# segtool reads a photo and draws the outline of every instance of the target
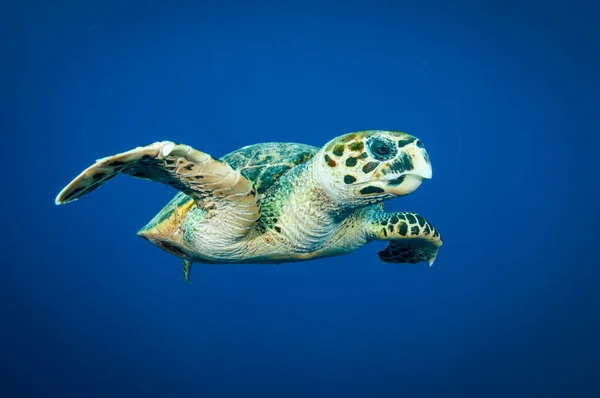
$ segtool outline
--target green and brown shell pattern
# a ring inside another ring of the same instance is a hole
[[[233,168],[240,171],[242,175],[252,182],[259,195],[263,194],[266,190],[270,187],[286,172],[297,165],[305,163],[309,160],[318,152],[319,148],[308,145],[296,143],[261,143],[243,147],[224,156],[220,159],[227,162]]]
[[[227,162],[232,168],[237,170],[252,183],[259,197],[278,181],[280,177],[291,169],[310,160],[318,152],[319,148],[305,144],[295,143],[283,143],[269,142],[249,145],[234,151],[220,158],[220,160]],[[184,193],[178,192],[175,196],[143,229],[149,229],[171,216],[179,207],[189,207],[189,203],[194,199]],[[263,214],[263,219],[269,220],[269,209],[263,209],[268,214]]]

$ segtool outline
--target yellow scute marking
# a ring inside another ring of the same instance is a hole
[[[155,226],[156,230],[158,230],[162,233],[170,235],[174,230],[178,228],[185,216],[189,211],[195,203],[193,199],[191,199],[182,205],[178,206],[170,216]]]

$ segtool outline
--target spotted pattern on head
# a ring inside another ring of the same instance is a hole
[[[404,182],[405,176],[400,174],[413,169],[413,161],[410,155],[402,150],[409,145],[423,148],[422,142],[412,135],[397,131],[368,130],[350,133],[337,138],[329,142],[323,150],[323,164],[329,169],[328,173],[333,174],[335,179],[342,182],[358,196],[379,198],[385,198],[387,194],[386,190],[382,188],[382,179],[386,179],[386,184],[391,187],[396,187]],[[378,182],[371,185],[370,181]],[[424,152],[427,161],[426,152]]]

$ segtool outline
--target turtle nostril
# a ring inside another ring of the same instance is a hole
[[[419,148],[424,148],[424,145],[421,140],[417,139],[415,142],[416,146]]]

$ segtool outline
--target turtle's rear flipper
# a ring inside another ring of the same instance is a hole
[[[183,261],[182,259],[182,269],[185,283],[190,285],[190,274],[192,266],[193,263],[189,260],[184,259]]]
[[[230,228],[233,235],[242,236],[255,225],[260,216],[259,204],[252,183],[231,167],[228,163],[215,159],[208,155],[189,146],[167,141],[163,141],[98,160],[95,164],[86,169],[62,190],[56,198],[55,204],[64,204],[74,201],[91,192],[119,174],[124,174],[169,185],[193,198],[197,205],[209,211],[218,211],[235,217],[236,225]]]
[[[381,212],[375,219],[371,226],[371,232],[376,239],[390,241],[386,248],[378,253],[380,259],[385,262],[392,263],[409,263],[413,264],[425,261],[429,262],[430,267],[434,263],[439,249],[442,245],[442,239],[437,229],[421,216],[413,213],[385,213]]]

